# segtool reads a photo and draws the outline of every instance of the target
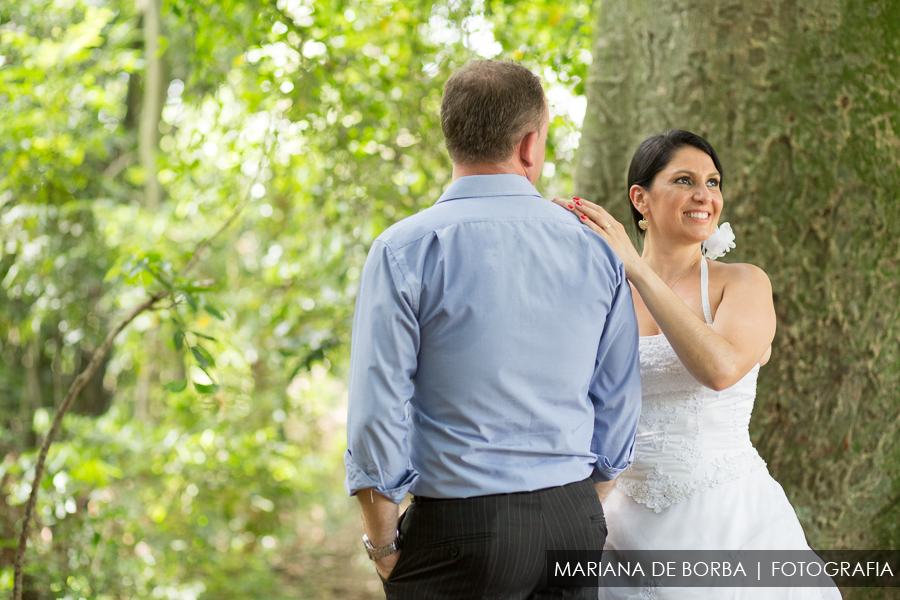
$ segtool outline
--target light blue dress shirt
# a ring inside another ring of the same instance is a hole
[[[638,354],[638,326],[622,263],[601,237],[582,225],[574,215],[542,198],[526,178],[515,174],[461,177],[452,183],[435,205],[390,227],[373,243],[361,276],[353,327],[350,369],[346,489],[351,495],[370,486],[398,504],[407,493],[438,498],[458,498],[537,490],[583,480],[606,481],[614,478],[630,463],[641,402]]]

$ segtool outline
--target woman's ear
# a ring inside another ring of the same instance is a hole
[[[648,193],[641,185],[633,185],[629,191],[629,197],[633,206],[643,215],[646,215],[649,211]]]

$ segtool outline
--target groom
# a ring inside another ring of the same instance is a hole
[[[542,198],[535,186],[544,162],[549,113],[539,78],[514,62],[474,61],[455,72],[445,84],[440,120],[453,166],[453,181],[435,205],[390,227],[373,244],[361,276],[353,329],[350,375],[346,488],[360,502],[365,530],[364,542],[390,598],[595,598],[596,590],[547,587],[547,550],[601,550],[607,531],[600,501],[617,475],[629,464],[640,406],[637,324],[622,264],[602,239],[563,210]],[[410,491],[413,504],[398,521],[398,505]]]

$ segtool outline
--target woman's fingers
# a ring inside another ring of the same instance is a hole
[[[580,209],[581,207],[577,204],[575,199],[570,200],[559,198],[554,198],[553,202],[572,212],[587,224],[591,224],[590,219],[586,217]]]
[[[551,201],[554,203],[570,210],[576,209],[576,205],[574,204],[574,200],[565,199],[556,197]]]
[[[610,233],[608,230],[613,226],[618,224],[605,209],[591,202],[576,197],[570,200],[559,198],[554,198],[553,202],[576,214],[581,220],[593,230],[599,233]]]
[[[596,204],[579,198],[575,202],[576,207],[586,214],[591,220],[598,224],[601,228],[606,229],[613,225],[617,224],[617,221],[602,207]]]
[[[586,225],[592,230],[600,234],[625,265],[626,278],[627,278],[635,267],[641,263],[641,258],[635,249],[623,225],[614,219],[603,207],[577,197],[570,200],[554,197],[553,202],[574,213]]]
[[[558,204],[576,215],[584,224],[597,233],[603,233],[603,229],[597,224],[598,223],[583,211],[584,205],[574,200],[566,200],[556,198],[558,199],[554,199],[554,203]]]

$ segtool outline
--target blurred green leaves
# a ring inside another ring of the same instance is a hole
[[[137,142],[144,69],[142,18],[135,3],[116,0],[19,0],[0,3],[0,324],[0,500],[12,510],[0,512],[0,532],[14,532],[34,466],[34,449],[71,382],[121,313],[159,290],[169,295],[117,338],[113,354],[84,391],[50,456],[26,569],[35,593],[64,597],[290,597],[303,596],[277,575],[285,563],[321,545],[326,530],[349,509],[343,493],[344,375],[357,282],[369,245],[388,225],[435,202],[451,177],[437,114],[443,81],[454,68],[481,55],[520,59],[544,76],[555,114],[547,162],[561,160],[546,188],[566,188],[572,177],[566,164],[577,145],[577,118],[562,105],[582,92],[590,25],[586,3],[561,8],[548,2],[360,2],[167,0],[162,5],[165,78],[157,176],[166,196],[158,208],[146,207],[141,186],[148,175],[137,161]],[[204,251],[191,277],[177,274],[193,251],[248,197],[251,201],[236,224]],[[7,571],[0,571],[0,588],[12,585]]]

